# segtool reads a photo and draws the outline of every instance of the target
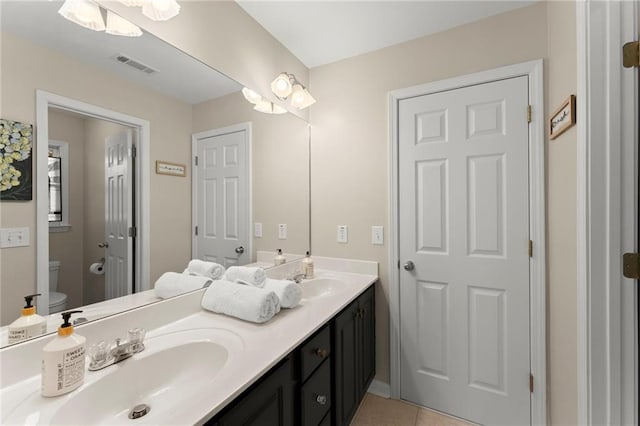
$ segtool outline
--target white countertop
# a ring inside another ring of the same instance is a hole
[[[336,292],[309,299],[303,299],[300,305],[293,309],[283,309],[273,319],[263,324],[256,324],[198,309],[189,314],[167,324],[149,330],[145,342],[148,349],[133,356],[142,359],[147,351],[153,351],[154,339],[177,331],[201,329],[223,329],[239,338],[228,344],[229,357],[225,365],[217,374],[212,382],[207,384],[203,391],[181,403],[179,409],[164,412],[156,410],[156,417],[153,409],[146,416],[136,420],[136,424],[191,424],[202,423],[211,418],[351,302],[378,279],[376,275],[316,269],[316,278],[334,278],[340,280],[342,288]],[[84,384],[77,390],[57,398],[44,398],[40,396],[40,374],[28,377],[2,389],[0,395],[2,402],[2,423],[15,422],[34,424],[44,424],[53,411],[104,375],[102,372],[86,372]],[[193,294],[173,302],[183,304],[197,302],[199,297]],[[179,369],[182,363],[189,363],[189,359],[176,359],[174,364],[165,366],[169,369]],[[24,411],[25,401],[32,401],[33,409],[26,410],[24,415],[15,415]],[[158,303],[145,309],[159,309]],[[313,285],[313,280],[300,285]],[[98,337],[105,331],[95,332]],[[132,405],[143,401],[132,401]]]

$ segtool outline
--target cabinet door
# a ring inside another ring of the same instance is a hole
[[[359,336],[358,341],[360,345],[358,352],[360,357],[359,362],[359,371],[358,384],[360,392],[359,400],[364,396],[375,374],[375,306],[374,287],[372,286],[358,299],[359,307],[359,319],[358,323],[359,329]]]
[[[288,358],[283,364],[268,374],[269,375],[239,399],[230,410],[225,413],[216,421],[211,424],[222,426],[266,426],[295,426],[295,383],[293,372],[293,362]]]
[[[335,365],[334,376],[334,408],[335,422],[336,426],[348,425],[355,412],[360,401],[361,392],[358,387],[357,354],[357,338],[358,304],[357,299],[337,316],[334,322],[334,327],[333,360]]]

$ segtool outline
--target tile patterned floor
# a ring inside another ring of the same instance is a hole
[[[401,401],[383,398],[369,393],[367,393],[364,399],[354,417],[351,426],[470,426],[471,424],[455,418],[451,417]]]

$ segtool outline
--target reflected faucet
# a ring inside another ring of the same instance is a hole
[[[295,273],[289,278],[286,279],[293,281],[298,284],[300,284],[304,278],[306,274],[302,273]]]

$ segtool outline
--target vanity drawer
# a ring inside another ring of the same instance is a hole
[[[331,364],[330,360],[326,360],[322,365],[302,387],[301,398],[302,426],[318,426],[329,412],[331,405]]]
[[[304,383],[311,374],[324,360],[329,358],[331,350],[331,342],[330,327],[326,326],[314,336],[306,343],[301,347],[301,378]]]

